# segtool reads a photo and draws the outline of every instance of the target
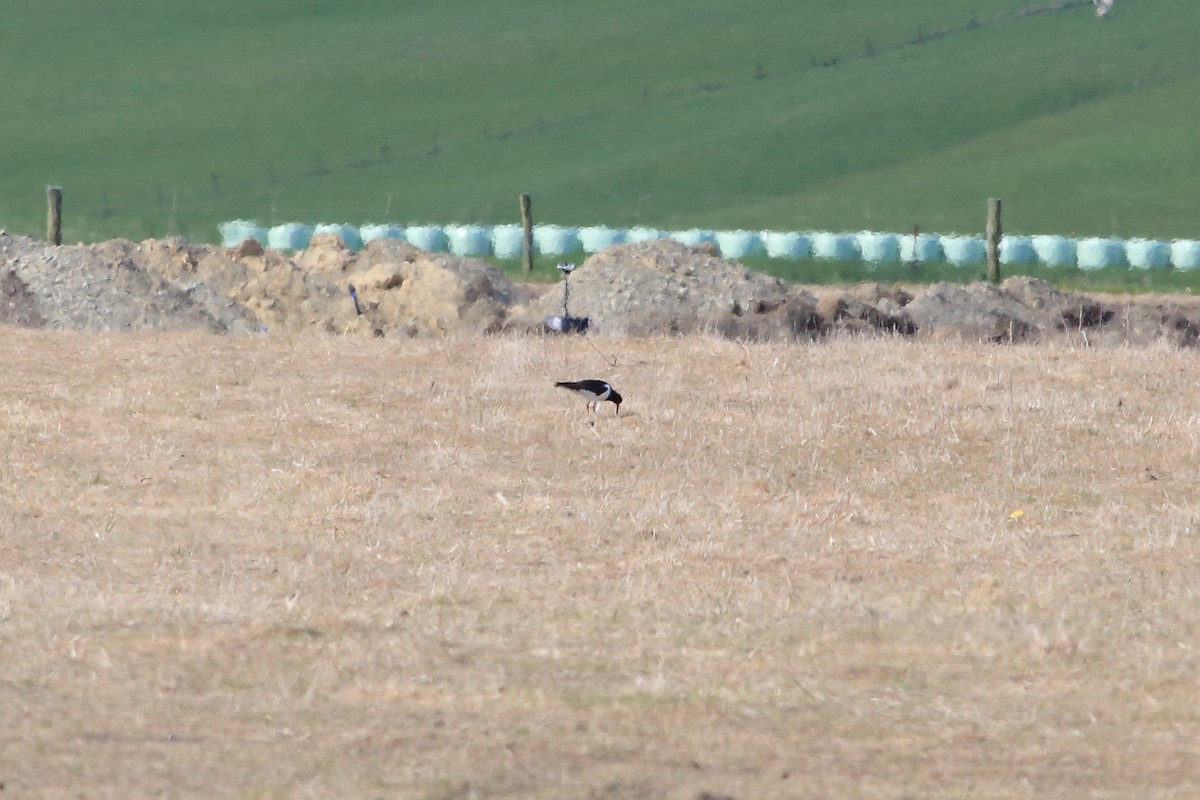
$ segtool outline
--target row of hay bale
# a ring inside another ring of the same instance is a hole
[[[1085,238],[1077,239],[1054,235],[1017,236],[1011,235],[1001,238],[999,257],[1001,263],[1007,265],[1038,265],[1052,267],[1077,267],[1086,271],[1114,267],[1200,269],[1200,241],[1190,240],[1167,241],[1144,239]],[[872,263],[944,261],[959,266],[980,265],[986,261],[986,243],[984,237],[965,235],[908,235],[876,232],[838,233],[823,232],[810,234],[770,234],[774,236],[809,236],[810,252],[804,253],[805,244],[792,239],[785,251],[790,258],[793,251],[802,252],[801,256],[835,260],[858,260]]]
[[[669,238],[691,246],[712,245],[724,258],[737,259],[758,256],[794,260],[810,258],[874,263],[943,261],[963,267],[985,263],[986,245],[982,236],[922,234],[912,235],[870,231],[848,232],[719,231],[703,229],[670,230],[642,227],[621,229],[602,226],[572,227],[547,224],[533,226],[534,249],[543,255],[566,256],[575,253],[594,253],[616,244]],[[233,247],[250,238],[278,250],[304,249],[314,235],[334,233],[353,250],[376,238],[404,239],[425,250],[471,256],[521,257],[525,231],[517,224],[489,226],[474,224],[425,225],[367,225],[329,224],[309,225],[289,223],[266,228],[252,221],[236,220],[218,225],[224,247]],[[1200,269],[1200,241],[1097,238],[1077,239],[1054,235],[1008,236],[1001,239],[1000,258],[1001,264],[1098,269],[1113,267]]]

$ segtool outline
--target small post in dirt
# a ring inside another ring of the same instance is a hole
[[[47,191],[48,208],[47,221],[47,239],[56,246],[62,244],[61,223],[62,199],[62,188],[57,186],[48,186]]]
[[[533,222],[531,208],[531,196],[527,193],[521,193],[519,199],[524,236],[523,253],[525,273],[531,273],[533,269]]]
[[[987,280],[994,284],[999,283],[1001,279],[1000,274],[999,251],[1002,234],[1001,213],[1001,200],[997,198],[989,198],[986,231]]]

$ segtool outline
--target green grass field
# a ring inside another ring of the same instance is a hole
[[[423,4],[357,0],[207,2],[203,4],[46,0],[6,9],[0,40],[6,111],[0,119],[0,225],[24,234],[43,231],[45,185],[64,186],[67,241],[183,234],[195,241],[214,241],[221,220],[498,223],[516,218],[518,192],[531,192],[539,221],[586,224],[812,229],[970,231],[981,229],[986,197],[1003,196],[1009,232],[1171,237],[1197,236],[1200,200],[1191,189],[1200,170],[1200,152],[1191,145],[1200,119],[1200,50],[1193,41],[1200,8],[1193,0],[1118,1],[1111,19],[1097,20],[1089,3],[1042,13],[1018,13],[1045,0],[1004,0],[745,2],[528,2],[497,5],[476,0]]]

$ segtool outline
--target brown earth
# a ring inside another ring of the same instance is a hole
[[[233,333],[316,329],[330,333],[388,337],[542,329],[546,317],[563,312],[560,286],[515,284],[486,261],[422,251],[405,242],[378,240],[353,253],[334,236],[318,237],[309,248],[291,255],[250,242],[234,249],[192,244],[178,238],[53,247],[41,241],[0,233],[0,322],[25,326],[83,330],[202,330]],[[837,333],[898,335],[995,342],[1062,340],[1088,345],[1143,345],[1158,341],[1192,347],[1200,336],[1200,300],[1192,297],[1087,295],[1059,290],[1039,280],[1016,275],[997,286],[982,283],[905,287],[870,284],[838,288],[793,285],[720,258],[713,249],[661,241],[614,246],[590,257],[570,276],[570,312],[589,319],[593,332],[639,336],[704,330],[741,340],[811,339]]]
[[[707,335],[637,337],[427,336],[397,341],[299,333],[236,337],[189,332],[80,333],[0,327],[0,797],[22,798],[399,798],[403,800],[658,800],[836,798],[1192,798],[1200,796],[1200,615],[1200,497],[1193,488],[1200,465],[1200,363],[1174,347],[996,346],[878,336],[836,336],[802,345],[729,341]],[[621,413],[590,414],[553,380],[601,374],[626,395]]]

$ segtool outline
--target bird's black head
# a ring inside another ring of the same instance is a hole
[[[614,389],[611,392],[607,399],[615,404],[617,413],[619,413],[619,407],[623,400],[622,396]]]

